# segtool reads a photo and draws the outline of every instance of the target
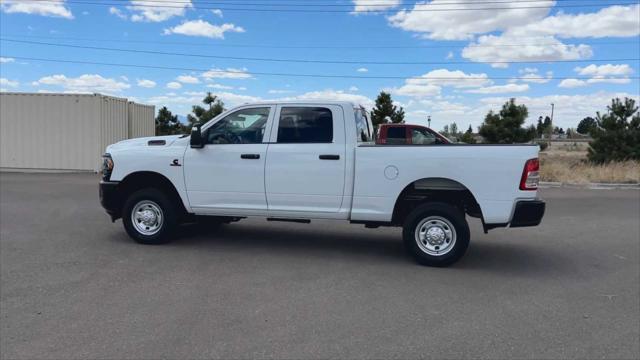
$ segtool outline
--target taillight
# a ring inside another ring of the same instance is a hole
[[[539,162],[538,158],[534,158],[526,161],[521,179],[520,186],[520,190],[530,191],[533,190],[537,190],[540,177],[539,174]]]

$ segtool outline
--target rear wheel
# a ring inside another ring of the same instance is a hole
[[[123,222],[125,229],[129,235],[136,241],[143,244],[160,244],[165,243],[171,240],[170,236],[176,224],[176,212],[170,200],[161,191],[151,188],[136,191],[129,196],[125,203],[123,211]]]
[[[469,244],[470,232],[463,212],[454,206],[444,203],[431,203],[421,205],[416,208],[407,216],[403,228],[403,237],[406,249],[422,265],[442,267],[453,264],[463,256]]]

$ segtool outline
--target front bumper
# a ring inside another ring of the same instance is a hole
[[[121,192],[119,188],[119,182],[101,181],[99,185],[99,194],[100,202],[102,206],[111,217],[112,221],[114,221],[120,218],[122,209],[122,199]]]
[[[544,201],[538,200],[532,201],[520,201],[516,203],[515,210],[512,219],[510,223],[510,227],[521,227],[536,226],[540,224],[545,212],[546,205]]]

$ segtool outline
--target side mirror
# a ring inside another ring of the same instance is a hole
[[[204,142],[203,140],[200,126],[194,126],[191,131],[190,142],[190,147],[193,148],[203,148],[204,146]]]

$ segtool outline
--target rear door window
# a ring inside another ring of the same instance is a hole
[[[283,107],[280,113],[277,142],[280,143],[331,143],[333,140],[333,117],[330,109],[321,107]]]

